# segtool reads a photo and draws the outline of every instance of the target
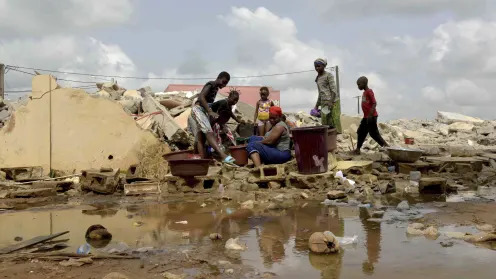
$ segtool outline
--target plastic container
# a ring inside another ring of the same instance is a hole
[[[420,181],[421,177],[421,172],[419,171],[410,171],[410,180],[412,181],[416,181],[416,182]]]
[[[229,148],[231,156],[235,159],[235,164],[239,166],[244,166],[248,164],[248,153],[246,149],[246,145],[239,145],[230,147]]]
[[[317,126],[313,127],[295,128],[291,130],[294,143],[295,152],[299,173],[304,174],[315,174],[327,172],[328,168],[328,149],[327,140],[328,128],[325,126]]]
[[[209,167],[210,159],[176,159],[170,160],[169,158],[168,162],[171,170],[171,174],[175,176],[189,177],[196,176],[203,176],[207,175]]]
[[[388,155],[393,161],[398,162],[411,163],[415,162],[419,160],[423,153],[423,150],[405,148],[391,147],[390,147],[386,149]]]
[[[194,151],[192,150],[182,150],[184,151],[179,151],[173,152],[163,155],[163,158],[168,161],[171,160],[184,159],[188,159],[188,157],[189,155],[194,153]]]
[[[328,129],[327,134],[327,142],[328,152],[332,152],[336,150],[337,148],[337,130],[333,128],[334,129]]]
[[[413,145],[414,143],[414,138],[405,138],[404,141],[405,139],[405,144],[409,145]]]

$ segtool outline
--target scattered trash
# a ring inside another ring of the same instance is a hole
[[[335,178],[337,178],[342,182],[343,182],[345,178],[342,171],[338,171],[337,173],[336,171]]]
[[[355,236],[347,237],[336,237],[336,238],[341,246],[349,245],[353,244],[357,244],[358,242],[358,235],[353,235]]]
[[[190,237],[190,233],[188,232],[182,232],[181,236],[182,236],[183,239],[188,239]]]
[[[203,203],[199,206],[201,206],[203,208],[207,206],[207,204]]]
[[[419,171],[411,171],[410,174],[410,181],[412,181],[419,182],[421,178],[421,172]]]
[[[88,255],[90,253],[91,249],[90,245],[87,243],[86,243],[82,245],[77,249],[76,254],[81,255]]]
[[[178,224],[182,224],[187,225],[188,223],[188,221],[179,221],[174,223]]]
[[[225,247],[226,249],[231,250],[243,251],[247,249],[246,244],[240,243],[238,238],[231,238],[226,242]]]
[[[232,269],[229,269],[225,270],[226,275],[227,274],[231,274],[229,275],[234,274],[234,270]]]
[[[136,227],[141,227],[144,223],[140,221],[137,221],[132,224]]]

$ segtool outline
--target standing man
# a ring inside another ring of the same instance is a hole
[[[354,153],[358,155],[360,154],[360,150],[368,134],[382,147],[389,146],[385,141],[380,134],[377,124],[378,112],[377,114],[376,105],[377,105],[374,93],[368,86],[368,80],[364,75],[357,80],[357,85],[359,90],[364,90],[362,97],[362,109],[364,116],[357,131],[358,138],[357,147]]]
[[[319,58],[314,61],[314,67],[318,74],[315,80],[318,90],[318,99],[314,109],[318,110],[321,107],[320,111],[321,115],[321,121],[322,125],[329,126],[336,129],[339,134],[342,133],[340,118],[341,117],[340,106],[340,97],[338,93],[333,75],[325,70],[327,64],[327,60],[323,58]]]

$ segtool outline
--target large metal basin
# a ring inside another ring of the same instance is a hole
[[[397,147],[391,147],[386,149],[389,157],[394,161],[398,162],[411,163],[418,161],[419,159],[422,155],[423,151],[418,149],[413,149]]]

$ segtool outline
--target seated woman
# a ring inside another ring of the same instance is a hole
[[[256,167],[260,166],[262,164],[281,164],[291,160],[290,143],[290,138],[289,129],[286,123],[282,119],[282,111],[280,107],[272,106],[269,111],[269,118],[272,128],[264,137],[253,136],[249,138],[247,148],[246,148],[250,156]]]

